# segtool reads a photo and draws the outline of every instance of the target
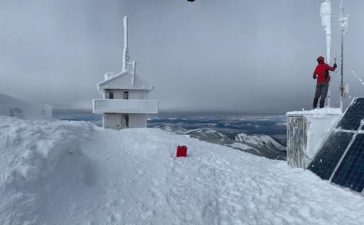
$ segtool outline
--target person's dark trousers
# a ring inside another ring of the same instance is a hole
[[[319,98],[320,98],[320,108],[323,108],[325,103],[325,100],[327,96],[328,90],[328,83],[319,83],[321,84],[317,84],[316,88],[315,95],[313,103],[313,107],[314,109],[318,107],[317,106]]]

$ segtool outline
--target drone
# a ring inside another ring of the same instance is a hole
[[[188,0],[188,2],[194,2],[196,0]]]

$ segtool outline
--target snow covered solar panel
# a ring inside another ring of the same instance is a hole
[[[349,107],[342,118],[337,127],[337,128],[341,129],[350,130],[356,130],[359,128],[361,119],[364,119],[364,98],[358,98],[353,101],[353,102]]]
[[[349,132],[334,131],[329,137],[321,149],[317,154],[310,164],[308,168],[310,170],[316,174],[323,179],[328,180],[333,172],[342,155],[345,151],[352,138],[354,134]]]
[[[332,179],[332,182],[341,186],[347,187],[355,191],[361,192],[364,187],[364,134],[358,134],[353,143],[350,147],[345,157],[340,164],[335,174]]]

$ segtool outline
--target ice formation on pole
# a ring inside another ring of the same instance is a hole
[[[327,56],[325,57],[327,58],[327,62],[330,63],[331,57],[331,21],[332,15],[331,4],[331,0],[324,0],[326,1],[321,4],[320,13],[322,25],[326,36]]]
[[[128,43],[128,19],[126,15],[123,19],[124,35],[124,46],[123,50],[122,65],[122,71],[126,71],[127,69],[128,64],[129,60]]]
[[[320,14],[321,18],[322,26],[324,30],[326,38],[326,47],[327,49],[326,56],[327,61],[330,65],[331,57],[331,21],[332,15],[331,4],[331,0],[325,0],[325,2],[321,3]],[[327,104],[330,108],[331,102],[331,91],[329,87],[328,94],[328,99]]]
[[[340,20],[339,18],[340,23],[340,27],[343,34],[346,34],[348,31],[349,15],[345,15],[344,17],[344,12],[343,1],[341,0],[341,7]]]
[[[340,23],[341,37],[341,54],[340,58],[341,64],[340,72],[341,76],[340,85],[340,107],[343,111],[343,98],[346,92],[347,94],[348,90],[345,90],[344,79],[344,37],[348,30],[348,28],[349,16],[347,15],[344,16],[344,13],[343,0],[341,0],[340,5],[341,10],[340,15],[340,20],[339,18]]]

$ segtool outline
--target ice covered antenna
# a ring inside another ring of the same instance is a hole
[[[340,16],[339,23],[340,21],[341,40],[341,58],[340,56],[341,62],[341,68],[340,72],[341,76],[340,83],[340,107],[343,111],[343,98],[346,91],[345,90],[344,82],[343,78],[344,74],[344,35],[347,33],[348,29],[348,20],[349,16],[347,15],[344,16],[344,13],[343,0],[341,0],[340,5],[341,10],[340,12]]]
[[[322,26],[325,34],[326,40],[326,58],[328,63],[330,64],[331,60],[331,25],[332,15],[331,0],[325,0],[325,1],[321,3],[320,12]],[[331,101],[331,91],[329,86],[328,95],[328,100],[327,102],[329,107],[330,107]]]
[[[122,55],[122,71],[126,71],[128,66],[130,57],[129,58],[128,41],[128,20],[127,16],[124,16],[123,20],[124,36],[123,57]]]
[[[326,58],[328,63],[332,62],[331,61],[331,23],[332,17],[331,0],[326,0],[322,3],[321,4],[320,13],[323,30],[324,30],[326,38],[326,47],[327,53]]]

